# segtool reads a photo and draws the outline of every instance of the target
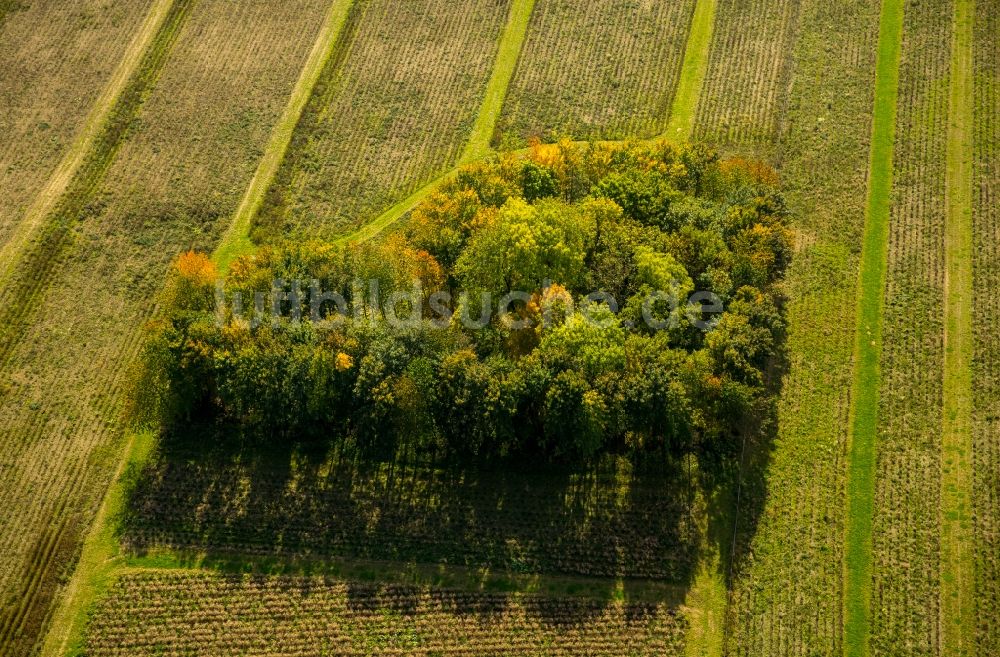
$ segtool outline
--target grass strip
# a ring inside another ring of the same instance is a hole
[[[327,14],[320,32],[295,85],[282,116],[274,127],[263,156],[225,234],[216,249],[213,257],[221,272],[225,272],[232,261],[240,255],[252,252],[254,247],[249,235],[254,218],[261,208],[267,191],[274,179],[286,154],[294,133],[304,110],[323,71],[335,48],[353,4],[353,0],[333,0]]]
[[[460,159],[462,164],[486,157],[492,151],[491,143],[499,116],[524,43],[534,6],[536,0],[514,0],[506,26],[500,40],[497,58],[489,81],[486,88],[486,92],[468,142]]]
[[[148,459],[155,444],[155,437],[147,432],[130,436],[126,454],[104,499],[84,543],[79,561],[55,612],[41,651],[42,657],[55,657],[82,653],[84,633],[92,605],[114,581],[124,561],[120,552],[116,520],[123,513],[129,490],[130,474],[138,471]]]
[[[673,140],[682,141],[689,139],[694,129],[695,117],[708,64],[714,26],[717,0],[697,0],[689,34],[677,89],[675,93],[666,130],[662,137]]]
[[[973,655],[975,634],[973,533],[971,516],[973,435],[972,431],[973,277],[973,141],[973,24],[975,11],[973,0],[956,0],[953,23],[946,158],[945,301],[941,504],[941,600],[942,654],[958,657]]]
[[[846,505],[844,608],[844,652],[847,657],[867,657],[870,652],[869,634],[872,575],[872,521],[875,488],[876,438],[878,424],[883,298],[886,274],[896,120],[896,111],[903,22],[903,0],[882,0],[875,80],[875,91],[867,205],[859,277],[857,327],[849,427]]]
[[[155,0],[138,32],[126,50],[122,59],[92,108],[76,139],[65,154],[45,186],[28,210],[8,241],[0,249],[0,289],[6,284],[25,248],[43,225],[67,191],[87,157],[91,153],[119,105],[121,97],[144,64],[150,50],[159,36],[174,4],[174,0]]]

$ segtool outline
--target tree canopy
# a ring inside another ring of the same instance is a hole
[[[534,146],[526,156],[504,155],[466,168],[423,201],[400,230],[375,242],[339,246],[318,242],[272,245],[234,263],[226,278],[220,306],[211,262],[195,253],[183,254],[176,262],[163,318],[150,325],[136,412],[144,421],[170,426],[197,416],[232,423],[270,440],[350,440],[365,444],[440,450],[480,459],[520,456],[558,460],[587,459],[606,451],[687,451],[737,431],[768,399],[770,366],[782,351],[783,329],[781,281],[792,252],[786,208],[773,172],[763,164],[721,158],[711,149],[665,143],[580,146],[567,142]]]

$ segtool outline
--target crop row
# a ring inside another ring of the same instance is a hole
[[[115,584],[95,610],[86,637],[85,654],[95,657],[118,655],[273,655],[412,656],[451,655],[472,657],[510,655],[671,656],[681,653],[684,624],[675,611],[664,605],[591,601],[489,593],[472,593],[422,587],[359,584],[318,578],[261,577],[146,571],[124,576]]]
[[[125,374],[136,351],[141,326],[151,312],[171,255],[193,243],[209,247],[226,223],[254,169],[271,124],[283,108],[327,5],[325,1],[231,3],[220,0],[179,1],[136,77],[145,81],[138,94],[127,93],[114,111],[109,130],[87,159],[101,166],[85,166],[60,208],[73,210],[52,220],[65,235],[49,261],[33,257],[37,278],[28,303],[17,303],[20,338],[6,346],[0,372],[5,390],[0,399],[0,460],[4,465],[0,502],[6,510],[0,534],[5,609],[0,617],[1,641],[26,654],[47,614],[48,605],[105,488],[121,442],[122,428],[117,424]]]
[[[396,2],[389,0],[357,0],[337,49],[324,70],[294,135],[288,155],[268,193],[254,232],[258,241],[290,236],[334,237],[357,228],[402,197],[454,165],[460,155],[475,120],[495,58],[499,37],[507,17],[510,0],[475,0],[459,3],[443,0]]]
[[[729,146],[738,145],[769,149],[777,136],[788,98],[789,77],[793,71],[791,53],[796,38],[801,0],[719,0],[713,43],[696,117],[696,138]]]
[[[525,46],[501,117],[498,140],[504,146],[523,145],[531,136],[546,140],[567,135],[579,139],[617,139],[651,137],[664,131],[684,56],[686,40],[695,4],[693,0],[670,2],[622,2],[599,0],[583,3],[566,0],[537,0]]]
[[[188,463],[164,461],[145,473],[132,496],[123,541],[131,549],[166,547],[257,554],[311,554],[499,568],[513,572],[562,573],[596,576],[621,576],[683,580],[696,557],[697,537],[683,482],[666,477],[558,476],[549,474],[473,473],[446,475],[425,468],[359,468],[352,465],[296,464],[292,473],[211,462]]]
[[[787,104],[786,130],[781,139],[781,174],[800,240],[788,276],[788,369],[781,394],[773,452],[759,457],[768,459],[766,483],[748,482],[740,526],[753,531],[747,553],[737,555],[729,621],[728,655],[753,657],[831,655],[842,652],[843,569],[845,454],[855,329],[856,286],[867,177],[878,9],[877,3],[831,3],[824,0],[803,0],[798,8],[799,26],[796,39],[783,55],[796,61]]]
[[[974,198],[974,288],[976,292],[974,311],[975,348],[974,359],[974,531],[976,550],[977,657],[1000,654],[1000,409],[1000,280],[1000,54],[997,47],[997,36],[1000,32],[1000,3],[996,0],[976,1],[975,47]]]

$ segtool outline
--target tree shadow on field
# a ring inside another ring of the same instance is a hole
[[[569,583],[566,589],[608,601],[625,596],[649,580],[688,586],[697,561],[700,537],[691,502],[691,482],[685,465],[660,458],[643,462],[617,457],[584,467],[497,466],[488,468],[412,458],[375,459],[287,442],[260,444],[221,426],[190,425],[180,434],[164,437],[155,457],[135,479],[121,523],[123,547],[139,555],[161,547],[232,558],[241,555],[308,560],[344,559],[449,566],[515,577],[552,576],[583,580],[579,586]]]
[[[228,574],[212,582],[211,595],[222,599],[245,600],[249,595],[258,601],[253,613],[267,617],[270,603],[277,602],[284,610],[290,604],[300,622],[317,613],[325,619],[332,613],[338,622],[318,624],[332,631],[331,640],[339,642],[348,637],[355,647],[413,648],[444,630],[446,640],[458,642],[501,636],[528,636],[538,632],[582,636],[599,626],[629,637],[629,630],[642,634],[655,628],[662,633],[664,625],[680,627],[677,607],[655,602],[625,602],[613,604],[605,600],[590,598],[573,598],[436,587],[430,585],[347,581],[322,577],[272,577],[250,574]],[[596,633],[603,640],[608,639],[603,633]]]
[[[788,372],[787,353],[781,352],[780,356],[772,361],[768,374],[769,396],[753,416],[745,420],[740,430],[708,449],[700,452],[697,459],[697,484],[705,502],[707,520],[705,549],[714,550],[719,557],[718,562],[719,573],[725,583],[727,591],[731,590],[749,556],[752,542],[767,500],[767,475],[778,430],[778,403],[783,381]]]

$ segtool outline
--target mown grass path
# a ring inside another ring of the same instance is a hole
[[[957,657],[972,655],[975,634],[973,533],[971,513],[972,493],[972,399],[973,389],[972,370],[973,338],[972,315],[973,289],[973,141],[973,42],[974,0],[956,0],[952,35],[946,164],[945,304],[941,497],[941,602],[942,654]]]
[[[663,137],[668,139],[681,140],[689,139],[694,127],[695,119],[704,79],[708,66],[715,20],[717,0],[698,0],[693,16],[680,77],[672,105],[669,121]]]
[[[872,578],[872,517],[874,505],[876,453],[876,434],[878,425],[883,299],[886,275],[896,121],[896,110],[903,23],[903,0],[882,0],[875,82],[875,91],[867,205],[861,258],[858,294],[857,339],[855,348],[848,453],[846,504],[844,611],[844,652],[847,657],[866,657],[870,654],[869,633]]]
[[[108,83],[94,104],[76,139],[67,151],[46,184],[8,240],[0,249],[0,289],[4,286],[26,247],[41,228],[68,188],[104,129],[123,92],[134,77],[167,18],[175,0],[154,0],[142,25],[130,44]]]
[[[320,32],[292,92],[282,116],[274,127],[269,141],[255,173],[234,215],[231,223],[214,253],[214,258],[221,271],[225,271],[234,258],[253,249],[248,235],[254,217],[260,209],[265,195],[280,167],[304,109],[326,64],[334,50],[353,4],[353,0],[333,0],[327,14]]]

